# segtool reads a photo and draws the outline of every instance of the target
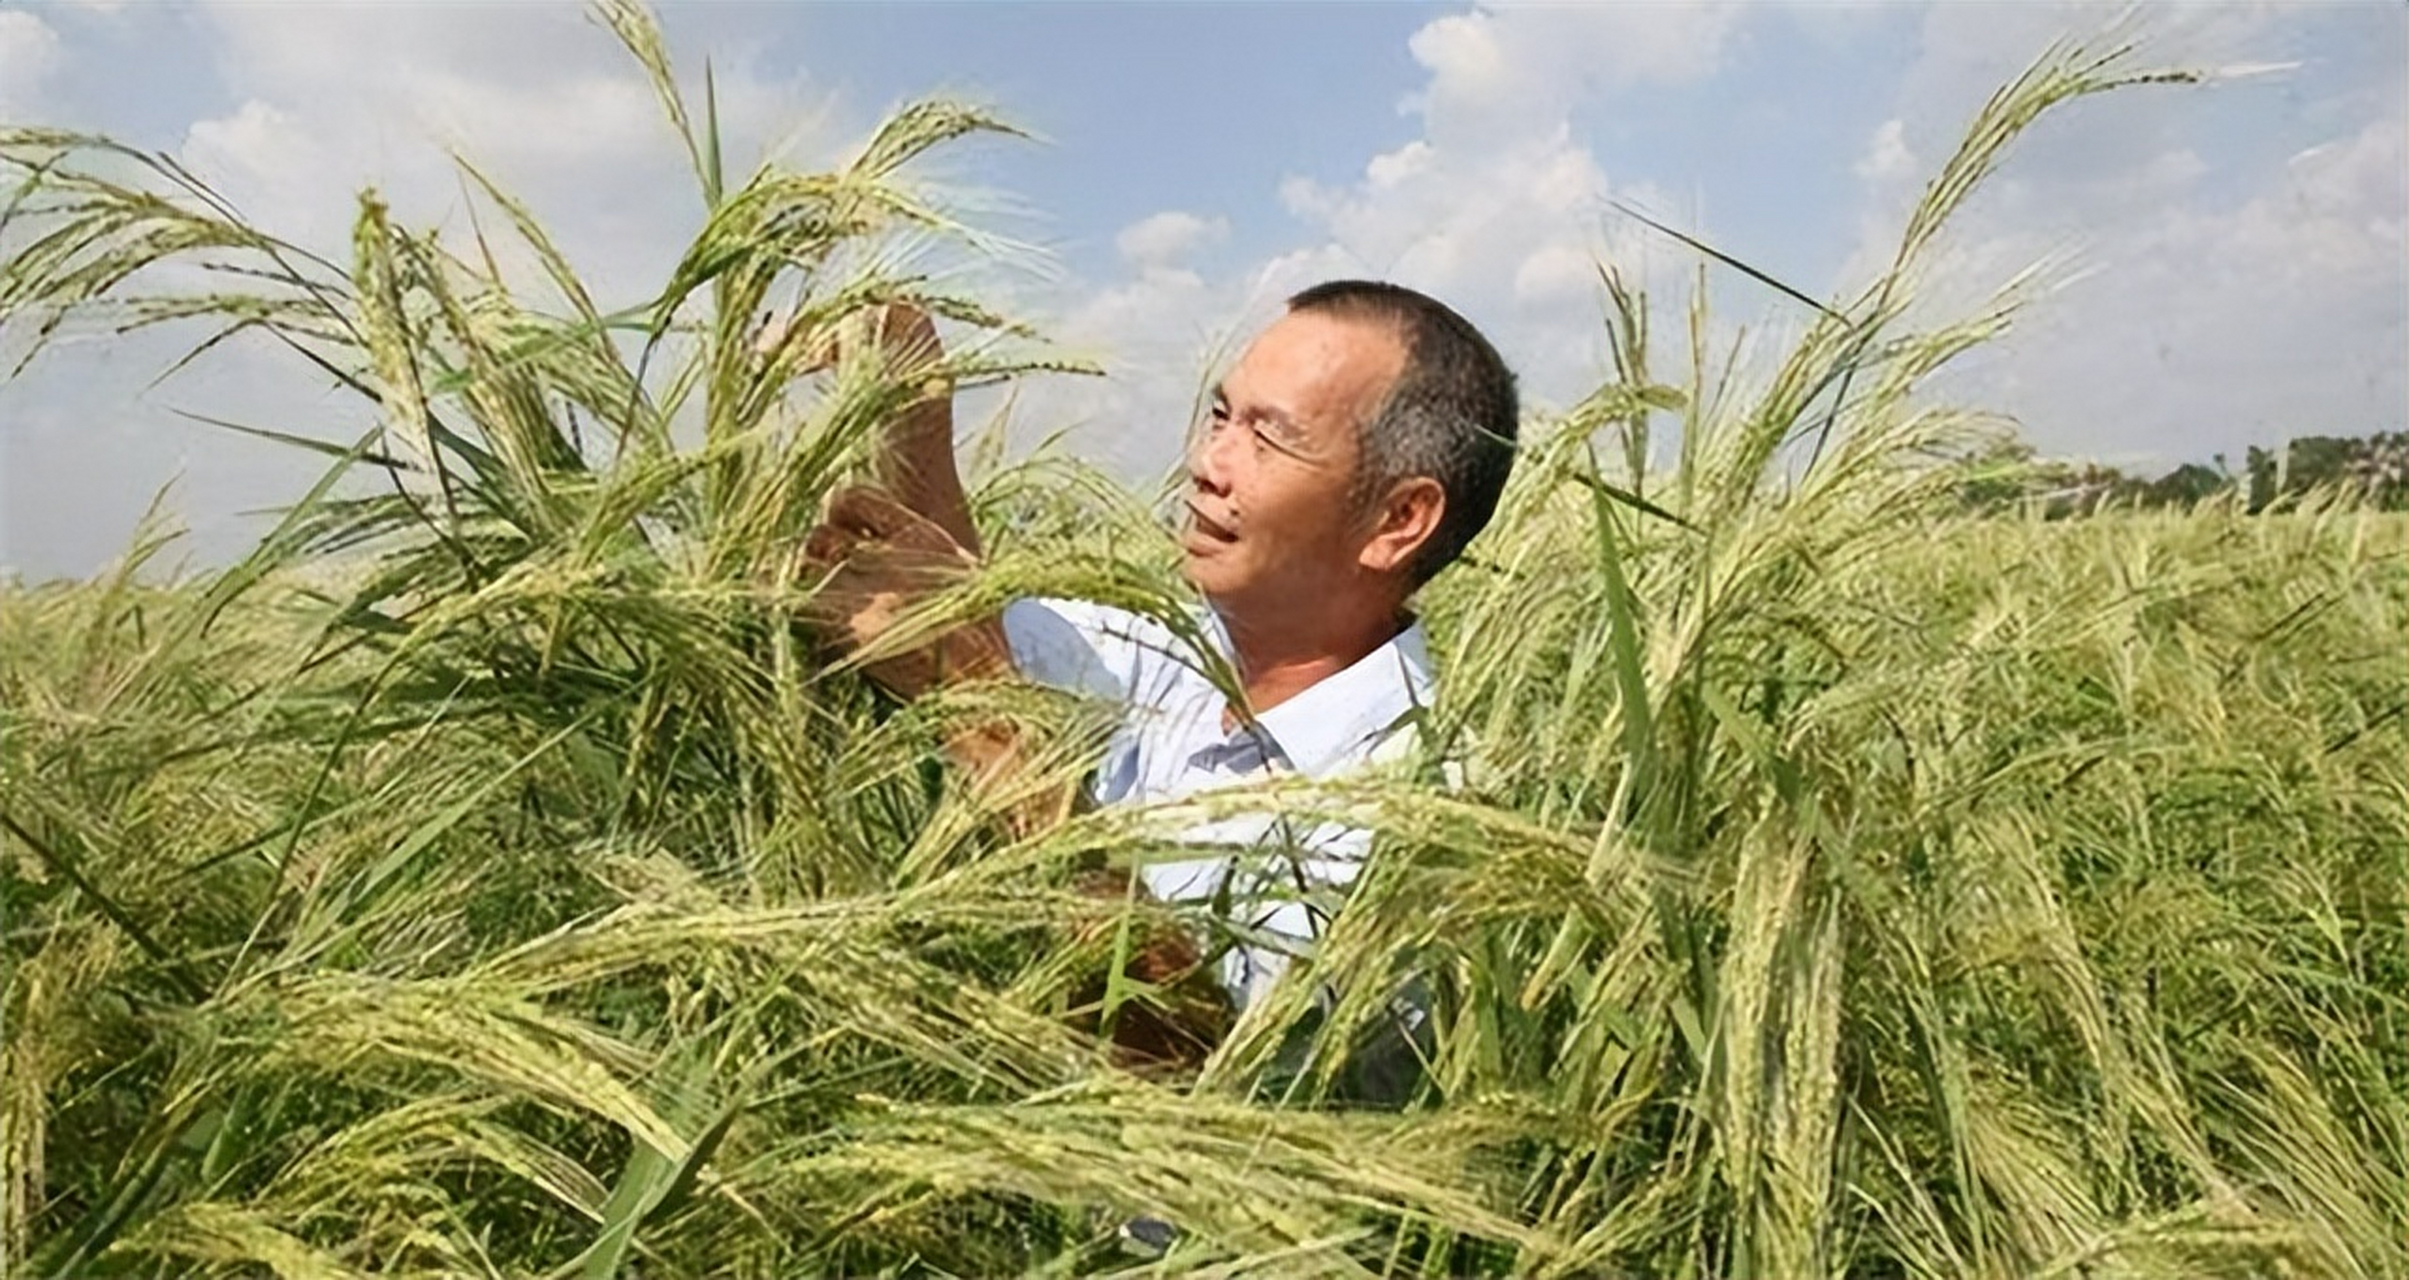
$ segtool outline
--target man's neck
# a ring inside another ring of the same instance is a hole
[[[1220,614],[1251,712],[1260,714],[1355,664],[1400,634],[1411,620],[1401,607],[1391,605],[1334,618],[1327,611],[1308,618],[1311,627],[1262,623],[1238,613]]]

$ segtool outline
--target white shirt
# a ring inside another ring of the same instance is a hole
[[[1002,614],[1003,627],[1018,669],[1037,682],[1107,700],[1125,710],[1092,784],[1099,805],[1134,805],[1178,800],[1212,789],[1281,774],[1327,780],[1411,744],[1416,710],[1429,704],[1431,681],[1424,631],[1417,622],[1356,663],[1231,729],[1223,728],[1227,699],[1200,670],[1194,650],[1158,621],[1092,602],[1050,599],[1017,601]],[[1241,1007],[1265,995],[1292,958],[1307,953],[1339,891],[1353,879],[1370,844],[1367,831],[1325,824],[1298,831],[1280,815],[1267,813],[1216,821],[1174,833],[1179,843],[1224,851],[1144,866],[1143,881],[1156,898],[1175,903],[1206,903],[1228,889],[1231,920],[1246,941],[1224,954],[1221,979]],[[1203,630],[1226,658],[1230,645],[1218,619],[1207,614]]]

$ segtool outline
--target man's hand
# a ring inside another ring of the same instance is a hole
[[[924,310],[905,301],[877,305],[864,312],[847,316],[829,332],[818,337],[802,357],[797,371],[808,374],[830,368],[858,343],[866,343],[887,353],[889,359],[907,368],[916,363],[932,363],[943,354],[934,324]],[[772,318],[755,336],[753,351],[764,359],[775,355],[786,343],[789,333],[789,320]]]
[[[857,348],[883,351],[890,368],[901,376],[919,379],[919,396],[882,427],[876,458],[877,481],[895,495],[902,505],[933,522],[974,557],[981,549],[954,458],[950,382],[931,373],[941,363],[942,347],[934,322],[924,310],[906,301],[878,305],[842,320],[830,332],[817,336],[803,354],[799,368],[806,373],[831,367]],[[766,323],[755,339],[755,351],[766,359],[784,349],[792,339],[787,321],[775,320]]]
[[[852,487],[833,496],[826,521],[808,536],[800,561],[805,572],[821,578],[821,584],[800,612],[800,619],[831,651],[851,656],[885,640],[899,620],[938,591],[963,579],[976,561],[943,530],[876,489]],[[863,665],[866,676],[907,700],[946,683],[1007,678],[1014,670],[1001,622],[990,619],[945,630],[907,648]],[[956,725],[947,732],[946,751],[978,787],[1010,787],[1027,765],[1019,729],[1007,720],[989,720]],[[1068,785],[1041,789],[1008,802],[1001,815],[1017,836],[1029,837],[1061,823],[1078,794]]]
[[[1153,988],[1153,994],[1120,1005],[1111,1031],[1117,1062],[1125,1069],[1151,1074],[1190,1072],[1198,1068],[1226,1036],[1236,1018],[1235,1008],[1193,937],[1181,929],[1155,927],[1142,932],[1122,971],[1125,976]],[[1080,874],[1073,886],[1081,895],[1101,900],[1150,899],[1151,895],[1124,870],[1100,869]],[[1084,985],[1074,995],[1074,1005],[1084,1011],[1079,1024],[1092,1033],[1098,1031],[1107,985],[1100,977]],[[1106,920],[1090,928],[1091,940],[1113,921]]]
[[[801,558],[805,571],[825,577],[801,612],[804,624],[838,653],[852,655],[882,641],[906,613],[970,573],[976,562],[946,531],[878,490],[858,487],[841,491],[833,497],[825,522],[808,536]],[[866,664],[866,675],[906,699],[951,681],[1001,677],[1012,669],[998,627],[988,624],[959,628],[930,637],[927,642]]]

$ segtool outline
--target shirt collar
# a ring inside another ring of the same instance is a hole
[[[1432,683],[1425,631],[1418,619],[1366,656],[1256,716],[1256,724],[1282,758],[1301,775],[1319,780],[1363,760],[1367,752],[1417,708],[1429,704]],[[1227,653],[1228,640],[1217,616],[1211,618],[1215,638]]]

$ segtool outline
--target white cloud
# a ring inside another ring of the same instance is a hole
[[[1421,141],[1370,161],[1361,180],[1342,186],[1295,181],[1282,192],[1290,210],[1325,240],[1335,267],[1397,280],[1495,316],[1523,304],[1562,303],[1566,263],[1589,263],[1604,246],[1599,233],[1610,185],[1594,154],[1557,120],[1551,128],[1534,130],[1513,145],[1493,150],[1439,147]]]
[[[1415,59],[1432,73],[1427,86],[1408,103],[1423,114],[1431,138],[1443,144],[1507,137],[1520,125],[1561,117],[1573,102],[1586,96],[1646,86],[1676,85],[1704,78],[1716,70],[1741,14],[1738,5],[1718,0],[1695,0],[1691,3],[1485,8],[1433,20],[1413,35],[1409,47]]]
[[[1541,246],[1526,255],[1516,269],[1513,279],[1513,293],[1518,302],[1540,305],[1590,298],[1598,287],[1597,257],[1560,242]]]
[[[1337,276],[1387,279],[1430,292],[1484,327],[1521,375],[1527,401],[1563,404],[1595,384],[1604,360],[1597,263],[1604,257],[1647,280],[1639,228],[1608,215],[1610,194],[1668,213],[1679,205],[1648,184],[1615,183],[1573,120],[1577,107],[1598,96],[1703,77],[1718,67],[1741,15],[1729,4],[1481,9],[1431,20],[1412,37],[1410,49],[1429,77],[1407,106],[1421,117],[1421,135],[1366,159],[1354,178],[1337,183],[1290,176],[1277,193],[1302,232],[1288,249],[1217,276],[1176,270],[1207,225],[1187,214],[1161,214],[1125,230],[1119,243],[1132,275],[1067,302],[1051,330],[1106,363],[1109,380],[1053,387],[1023,400],[1029,421],[1087,423],[1069,439],[1072,447],[1135,475],[1157,475],[1174,460],[1197,391],[1216,359],[1226,361],[1291,291]]]
[[[1208,218],[1184,211],[1173,210],[1155,214],[1131,224],[1118,233],[1114,244],[1124,259],[1140,269],[1165,269],[1179,264],[1201,249],[1226,239],[1229,231],[1227,218],[1219,216]]]
[[[642,301],[701,224],[703,205],[686,158],[637,63],[577,4],[268,6],[213,0],[177,17],[189,61],[209,68],[231,106],[184,126],[178,156],[263,228],[346,263],[358,189],[373,183],[404,225],[465,237],[463,183],[449,153],[469,158],[536,213],[606,307]],[[171,416],[169,406],[336,439],[356,434],[366,413],[272,350],[233,342],[162,389],[145,390],[181,349],[159,334],[55,349],[25,377],[0,387],[0,415],[23,430],[4,433],[7,524],[0,563],[34,572],[83,572],[122,547],[132,519],[155,488],[182,474],[178,505],[194,516],[198,553],[222,559],[258,530],[233,514],[290,497],[302,484],[290,453],[212,433]],[[717,97],[729,164],[740,178],[756,155],[775,148],[801,163],[824,163],[837,149],[832,106],[788,67],[770,71],[743,50],[714,49]],[[19,92],[61,57],[55,36],[32,13],[0,8],[0,100]],[[68,44],[79,48],[84,29],[67,25]]]
[[[1869,182],[1887,184],[1915,174],[1919,163],[1905,141],[1905,121],[1894,116],[1878,127],[1865,153],[1854,167],[1854,172]]]
[[[1283,205],[1307,227],[1309,243],[1270,268],[1296,286],[1326,274],[1372,275],[1420,288],[1450,303],[1488,331],[1520,373],[1527,402],[1563,404],[1593,387],[1605,364],[1598,264],[1608,261],[1661,297],[1678,296],[1678,284],[1665,271],[1679,255],[1649,252],[1647,231],[1610,211],[1618,199],[1688,223],[1687,205],[1647,181],[1614,175],[1578,122],[1589,105],[1710,76],[1721,66],[1745,16],[1732,5],[1711,4],[1486,8],[1429,22],[1412,38],[1412,52],[1431,75],[1413,103],[1424,121],[1421,136],[1368,160],[1355,180],[1341,184],[1292,179],[1281,190]]]
[[[2049,284],[2006,340],[1970,359],[1940,391],[2020,418],[2043,449],[2186,460],[2314,430],[2364,431],[2395,425],[2404,390],[2401,92],[2398,74],[2374,108],[2320,97],[2312,80],[2291,97],[2294,120],[2331,119],[2344,128],[2276,173],[2237,170],[2239,149],[2195,123],[2209,90],[2137,89],[2067,109],[2028,136],[1966,211],[1921,283],[1931,316],[1971,307],[2022,270],[2043,263]],[[1174,256],[1131,254],[1132,276],[1068,306],[1058,331],[1104,356],[1115,377],[1052,399],[1094,426],[1077,444],[1138,473],[1166,464],[1209,358],[1229,355],[1291,289],[1337,275],[1391,278],[1443,297],[1490,331],[1523,375],[1527,399],[1560,405],[1595,383],[1604,362],[1595,262],[1608,259],[1664,304],[1685,296],[1689,257],[1607,212],[1610,196],[1714,236],[1681,200],[1609,167],[1575,122],[1612,95],[1714,75],[1749,28],[1732,8],[1708,5],[1476,10],[1427,22],[1410,44],[1428,79],[1407,104],[1422,126],[1415,138],[1367,158],[1350,180],[1287,179],[1277,194],[1304,233],[1285,250],[1223,275],[1163,271]],[[1901,73],[1893,109],[1849,158],[1868,195],[1859,246],[1833,289],[1857,288],[1887,261],[1906,212],[1980,103],[2058,38],[2098,27],[2096,9],[2063,4],[1931,7],[1921,15],[1917,58]],[[2282,60],[2297,32],[2280,6],[2238,5],[2151,16],[2141,35],[2152,62],[2215,66]],[[1824,39],[1854,38],[1854,30],[1823,26]]]
[[[2229,133],[2204,152],[2198,120],[2227,88],[2126,90],[2067,111],[2081,126],[2046,125],[2020,141],[1998,176],[1959,216],[1926,291],[1945,306],[1961,305],[2035,263],[2055,262],[2046,287],[2011,334],[1943,385],[1951,395],[2014,415],[2044,452],[2131,459],[2146,470],[2277,443],[2297,434],[2398,429],[2405,389],[2401,351],[2409,348],[2409,266],[2404,265],[2403,75],[2395,69],[2387,83],[2345,94],[2300,72],[2281,96],[2262,90],[2252,135],[2326,134],[2278,166]],[[1875,161],[1889,141],[1937,155],[1973,111],[1972,86],[2000,83],[2041,40],[2028,26],[2070,23],[2066,10],[1939,5],[1926,18],[1923,52],[1899,90],[1900,138],[1885,127],[1860,172],[1867,180],[1869,217],[1850,275],[1861,283],[1884,258],[1915,189]],[[2272,36],[2267,9],[2237,6],[2181,18],[2145,34],[2154,61],[2198,65],[2250,60]]]
[[[354,192],[370,183],[410,225],[460,227],[461,183],[450,152],[469,160],[534,209],[605,294],[654,284],[701,221],[702,203],[682,149],[640,69],[604,29],[573,4],[268,6],[213,0],[202,8],[222,79],[243,98],[235,111],[190,126],[186,157],[255,218],[310,245],[341,244],[356,213]],[[790,76],[767,77],[741,56],[717,61],[716,92],[731,167],[780,142],[807,160],[833,155],[832,107]],[[798,119],[806,122],[798,137],[778,137]]]
[[[0,9],[0,120],[18,124],[40,100],[40,94],[64,60],[59,35],[38,14],[18,9]]]
[[[1074,454],[1127,477],[1151,479],[1163,473],[1180,454],[1204,378],[1232,355],[1243,330],[1237,316],[1261,316],[1269,303],[1240,278],[1207,279],[1194,270],[1141,265],[1129,279],[1102,286],[1072,282],[1055,296],[1047,333],[1071,352],[1095,360],[1107,375],[1100,379],[1044,379],[1023,388],[1016,421],[1039,432],[1065,432],[1064,445]]]

